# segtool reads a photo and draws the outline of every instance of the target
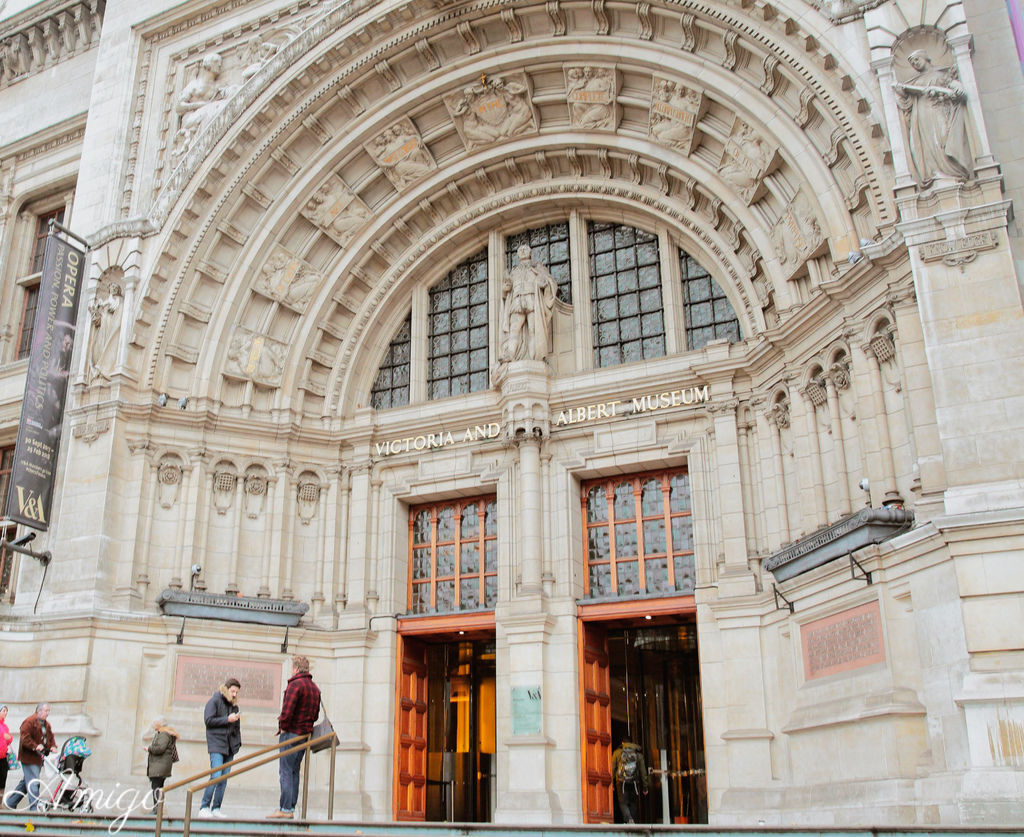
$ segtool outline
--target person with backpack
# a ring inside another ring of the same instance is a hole
[[[623,740],[619,748],[614,751],[612,761],[612,770],[615,781],[616,795],[620,812],[625,823],[634,824],[639,816],[639,795],[641,791],[646,795],[649,789],[649,777],[644,757],[641,748],[627,738]]]

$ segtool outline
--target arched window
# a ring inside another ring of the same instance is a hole
[[[391,342],[379,369],[376,381],[371,392],[371,404],[375,410],[408,405],[410,397],[411,341],[411,313],[395,334]]]
[[[703,267],[684,251],[680,251],[687,350],[698,350],[711,341],[723,338],[735,343],[741,339],[740,326],[733,307],[718,284]]]
[[[484,249],[452,270],[445,279],[433,286],[429,292],[429,360],[427,380],[428,399],[437,399],[485,390],[489,386],[488,363],[488,293],[487,250]]]
[[[588,246],[590,265],[594,363],[596,367],[605,367],[663,356],[666,350],[658,240],[656,235],[622,225],[590,222],[588,226]]]

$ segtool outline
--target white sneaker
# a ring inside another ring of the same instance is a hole
[[[224,814],[220,808],[211,810],[212,816],[217,818],[226,819],[228,815]]]
[[[198,816],[201,818],[209,818],[213,815],[211,809],[203,807],[199,811]]]

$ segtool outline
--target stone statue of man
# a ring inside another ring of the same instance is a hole
[[[551,322],[557,293],[557,282],[545,267],[532,262],[530,246],[523,244],[518,250],[519,263],[510,270],[504,278],[502,290],[500,362],[519,360],[544,360],[553,350]]]
[[[966,94],[958,79],[955,66],[935,67],[927,53],[921,49],[911,52],[907,60],[916,74],[906,82],[894,84],[898,106],[905,116],[911,161],[916,180],[922,188],[927,188],[937,179],[950,179],[956,181],[966,181],[972,177],[973,161],[968,142],[965,109]]]

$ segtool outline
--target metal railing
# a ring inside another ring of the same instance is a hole
[[[189,788],[186,793],[186,804],[183,827],[183,837],[189,837],[191,824],[193,795],[197,792],[299,751],[309,751],[313,745],[329,742],[330,754],[330,769],[328,804],[328,820],[333,819],[333,809],[335,778],[335,760],[338,738],[334,731],[310,740],[308,736],[299,736],[267,746],[255,752],[217,767],[213,767],[163,788],[156,810],[155,837],[161,837],[166,793],[218,772],[230,771],[210,780]],[[301,800],[301,819],[305,819],[307,814],[309,771],[312,752],[308,752],[304,759]],[[234,768],[261,756],[266,756],[239,769]],[[276,750],[272,755],[265,755]]]

